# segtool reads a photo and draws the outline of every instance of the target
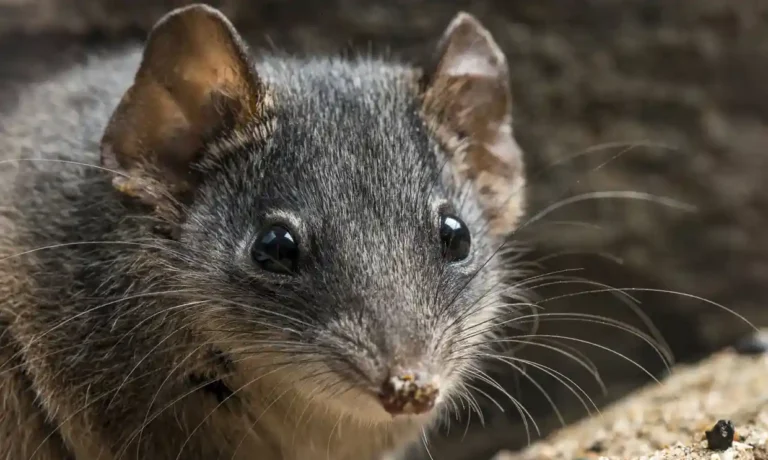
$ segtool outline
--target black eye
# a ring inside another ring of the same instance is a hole
[[[296,240],[286,228],[279,226],[274,226],[269,228],[258,237],[251,250],[251,254],[253,259],[259,266],[265,270],[281,274],[292,274],[296,272],[299,255],[299,249]]]
[[[449,215],[443,215],[440,219],[440,236],[443,246],[443,254],[445,259],[451,262],[459,261],[468,257],[471,244],[471,238],[469,230],[465,223],[457,217]]]

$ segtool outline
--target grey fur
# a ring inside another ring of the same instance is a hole
[[[32,430],[52,434],[35,458],[168,458],[202,459],[251,454],[257,448],[264,458],[305,458],[330,452],[333,458],[364,458],[417,436],[424,420],[393,423],[359,390],[374,387],[393,363],[420,361],[443,379],[441,413],[448,410],[482,341],[486,321],[500,318],[502,269],[495,254],[501,242],[485,234],[487,225],[467,184],[449,181],[443,152],[427,132],[416,93],[418,70],[374,59],[259,59],[256,66],[276,103],[269,133],[224,132],[207,148],[229,154],[199,165],[205,179],[179,221],[158,221],[147,209],[120,196],[112,187],[109,171],[60,161],[98,165],[99,138],[112,111],[128,86],[139,63],[139,50],[132,49],[106,56],[92,56],[87,63],[26,89],[14,110],[0,116],[5,135],[0,138],[2,180],[0,202],[0,280],[2,337],[10,352],[0,382],[4,389],[26,382],[36,398],[35,415],[45,419]],[[274,216],[294,226],[305,251],[299,276],[287,279],[261,272],[247,259],[251,240]],[[453,206],[473,230],[473,256],[466,262],[446,267],[439,254],[438,207]],[[1,425],[0,444],[18,458],[32,454],[35,447],[7,425]],[[306,432],[292,426],[290,398],[280,400],[284,386],[314,418]],[[211,383],[222,382],[236,393],[220,405],[211,393],[190,383],[190,374]],[[320,401],[339,399],[339,403],[317,403],[302,385],[316,385]],[[148,413],[169,406],[140,432]],[[269,376],[284,363],[290,365],[253,386],[250,376]],[[338,418],[344,428],[344,438],[334,437]],[[349,394],[364,408],[350,410]],[[265,363],[270,356],[279,356],[278,363]],[[281,346],[278,340],[291,340],[295,345]],[[259,337],[269,344],[249,343]],[[178,241],[165,236],[169,228]]]

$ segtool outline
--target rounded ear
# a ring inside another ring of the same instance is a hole
[[[511,107],[512,101],[506,57],[487,30],[472,15],[461,12],[455,17],[445,31],[432,64],[425,74],[423,94],[423,106],[425,117],[449,157],[450,163],[462,178],[471,182],[490,224],[489,229],[494,234],[504,234],[514,230],[523,212],[524,194],[524,172],[522,153],[513,135],[511,123]]]
[[[261,118],[265,96],[264,88],[249,60],[246,47],[232,25],[220,12],[206,5],[196,4],[174,10],[159,20],[150,33],[142,55],[142,60],[131,87],[125,93],[109,121],[101,141],[101,161],[104,166],[122,173],[113,180],[119,190],[151,204],[187,192],[195,183],[191,165],[197,160],[206,141],[226,129],[236,129]]]

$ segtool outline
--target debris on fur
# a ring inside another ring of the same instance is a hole
[[[661,384],[652,384],[605,409],[602,413],[568,427],[516,454],[508,452],[498,454],[493,460],[768,460],[768,354],[741,354],[734,350],[728,350],[717,354],[698,364],[676,368]]]
[[[437,389],[433,384],[420,382],[412,374],[399,377],[392,377],[383,387],[380,395],[383,404],[386,410],[393,414],[420,414],[431,410],[435,403],[438,393]]]

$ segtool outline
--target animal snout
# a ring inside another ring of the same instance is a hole
[[[379,391],[379,397],[383,407],[386,411],[394,416],[410,414],[415,415],[427,413],[433,408],[439,395],[439,384],[436,378],[425,372],[409,371],[401,371],[389,376],[383,383]]]

